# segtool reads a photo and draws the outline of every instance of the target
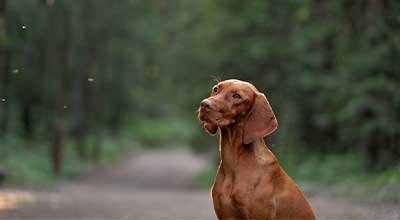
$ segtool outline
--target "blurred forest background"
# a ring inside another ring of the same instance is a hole
[[[72,1],[64,0],[0,0],[0,174],[11,184],[41,184],[60,176],[75,176],[96,162],[118,160],[132,144],[145,147],[186,146],[201,152],[217,152],[217,140],[207,135],[202,129],[195,112],[201,99],[207,96],[216,79],[236,78],[252,82],[269,98],[280,124],[278,131],[267,142],[290,174],[298,179],[326,182],[349,181],[363,181],[387,185],[400,183],[400,64],[400,0],[364,0],[354,1],[336,0],[254,0],[250,1],[228,0],[206,0],[198,1],[176,0],[119,1],[99,0]]]

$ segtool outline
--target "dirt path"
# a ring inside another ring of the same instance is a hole
[[[207,167],[207,161],[196,156],[188,151],[182,150],[170,150],[158,152],[150,152],[136,156],[116,166],[96,171],[83,179],[69,183],[63,183],[50,190],[0,190],[0,220],[13,219],[113,219],[178,220],[215,219],[208,190],[201,191],[190,189],[192,176]],[[359,203],[355,204],[343,198],[335,198],[322,193],[310,190],[309,197],[319,219],[324,220],[343,219],[400,219],[400,211],[393,206],[375,206]]]

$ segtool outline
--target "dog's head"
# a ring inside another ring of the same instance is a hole
[[[249,144],[258,138],[267,136],[276,130],[278,124],[276,118],[268,101],[264,94],[260,92],[250,83],[238,80],[233,79],[220,82],[212,88],[211,96],[201,101],[198,116],[200,121],[204,122],[205,129],[211,134],[215,134],[219,128],[233,126],[239,122],[243,122],[243,144]]]

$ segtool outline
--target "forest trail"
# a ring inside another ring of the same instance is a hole
[[[196,173],[200,172],[208,166],[208,161],[186,150],[178,149],[145,152],[138,155],[133,155],[126,160],[116,165],[96,170],[85,177],[71,182],[61,183],[56,186],[46,190],[0,189],[0,220],[25,219],[110,219],[177,220],[197,220],[215,219],[211,201],[208,190],[196,190],[191,188],[192,178]],[[345,198],[333,196],[315,189],[307,189],[306,193],[314,209],[319,220],[349,219],[400,219],[400,211],[393,205],[386,205],[382,204],[378,206],[367,203],[357,203]]]

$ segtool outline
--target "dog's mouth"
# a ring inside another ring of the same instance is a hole
[[[226,117],[222,111],[218,111],[209,109],[205,109],[201,107],[198,110],[198,116],[199,120],[205,123],[210,123],[214,124],[219,127],[224,127],[229,125],[235,122],[235,119],[233,118],[231,119]]]
[[[218,129],[218,123],[219,119],[217,118],[210,117],[211,111],[200,107],[198,110],[198,116],[199,120],[203,123],[203,125],[207,132],[208,132],[211,134],[215,134]]]

